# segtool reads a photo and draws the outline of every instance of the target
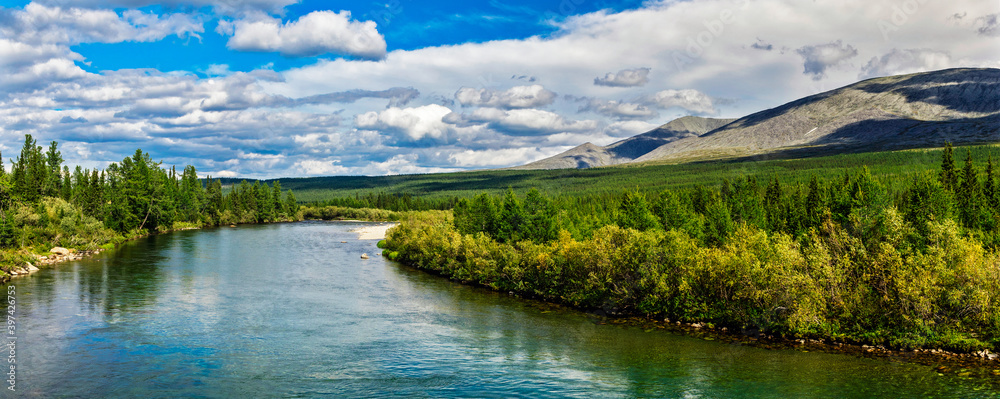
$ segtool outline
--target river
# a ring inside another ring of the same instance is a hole
[[[305,222],[177,232],[138,240],[85,260],[57,265],[9,283],[5,291],[14,292],[16,335],[16,392],[18,397],[390,397],[748,397],[990,397],[999,394],[952,375],[939,376],[931,367],[835,354],[766,349],[708,341],[665,331],[607,324],[595,316],[458,284],[374,256],[362,261],[361,253],[379,254],[374,241],[359,241],[351,230],[357,223]]]

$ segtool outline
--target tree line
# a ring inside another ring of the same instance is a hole
[[[725,181],[717,187],[701,185],[689,189],[667,190],[651,196],[636,189],[626,190],[619,196],[595,196],[564,198],[551,198],[532,188],[521,200],[511,189],[500,197],[483,192],[471,198],[458,200],[453,210],[455,229],[464,234],[483,233],[500,242],[532,241],[542,243],[556,239],[558,231],[565,230],[578,239],[587,238],[598,228],[611,224],[640,231],[655,230],[681,230],[705,245],[718,246],[740,225],[746,225],[772,233],[779,232],[802,238],[828,221],[844,226],[863,236],[871,236],[877,219],[887,207],[894,207],[913,229],[913,244],[922,244],[920,237],[927,237],[926,223],[932,221],[954,220],[965,232],[991,247],[1000,245],[1000,177],[991,156],[987,159],[984,168],[977,167],[970,150],[961,168],[957,167],[953,147],[946,143],[939,172],[914,174],[896,191],[891,190],[865,167],[839,176],[823,178],[813,176],[808,184],[785,184],[777,178],[762,180],[753,175]]]
[[[243,182],[225,191],[219,179],[200,179],[194,166],[186,166],[179,174],[174,167],[166,168],[140,149],[120,162],[111,164],[104,170],[76,167],[72,172],[64,161],[57,142],[52,141],[47,148],[38,145],[31,135],[26,135],[22,149],[8,172],[0,161],[0,245],[10,248],[24,242],[15,238],[42,223],[44,228],[53,217],[62,218],[67,211],[51,212],[51,207],[65,208],[58,204],[66,203],[79,210],[80,215],[101,221],[105,227],[120,234],[140,231],[153,232],[171,229],[177,223],[213,226],[240,223],[258,223],[288,220],[296,217],[299,207],[291,190],[284,192],[276,180],[273,185]],[[27,214],[26,208],[32,210],[37,219]],[[56,203],[45,199],[57,199],[64,202]]]

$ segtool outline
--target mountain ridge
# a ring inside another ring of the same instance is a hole
[[[603,163],[580,159],[573,168],[605,166],[628,163],[675,162],[782,154],[817,155],[848,151],[877,151],[941,146],[946,140],[956,144],[967,144],[1000,141],[1000,68],[954,68],[936,71],[867,79],[836,89],[802,98],[736,119],[720,119],[685,117],[670,122],[655,130],[622,140],[605,147],[589,146],[587,150],[590,155],[604,154]],[[613,150],[629,143],[657,144],[651,140],[662,128],[676,133],[682,125],[701,120],[709,130],[688,130],[683,134],[676,134],[652,149],[644,148],[627,156],[619,156]],[[550,166],[571,164],[560,160],[576,155],[578,147],[564,153],[513,169],[556,169]]]

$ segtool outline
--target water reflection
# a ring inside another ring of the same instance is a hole
[[[378,253],[374,241],[358,242],[345,223],[300,223],[180,232],[131,242],[119,250],[89,260],[61,265],[17,281],[24,336],[22,388],[35,395],[142,397],[153,395],[222,397],[297,396],[383,397],[389,395],[448,397],[754,397],[989,396],[960,381],[937,375],[924,367],[824,354],[764,350],[627,327],[600,324],[590,315],[460,285],[377,258],[361,261],[360,253]]]

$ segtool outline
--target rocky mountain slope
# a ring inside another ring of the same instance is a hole
[[[664,145],[681,139],[700,136],[734,121],[734,119],[717,119],[688,116],[670,122],[652,131],[613,143],[605,147],[598,146],[591,143],[584,144],[557,155],[512,169],[554,169],[599,167],[631,162]]]
[[[750,115],[699,137],[679,140],[664,145],[639,157],[635,162],[709,158],[713,154],[750,155],[780,151],[797,151],[802,154],[863,150],[872,151],[941,146],[946,140],[956,144],[1000,141],[1000,69],[951,69],[931,72],[871,79],[838,89],[808,97],[771,109]]]
[[[562,154],[521,167],[529,169],[580,168],[636,162],[673,162],[751,156],[809,156],[851,151],[875,151],[940,146],[946,141],[958,144],[1000,142],[1000,69],[961,68],[870,79],[838,89],[804,98],[733,121],[690,117],[678,119],[656,130],[603,147],[586,144]]]

